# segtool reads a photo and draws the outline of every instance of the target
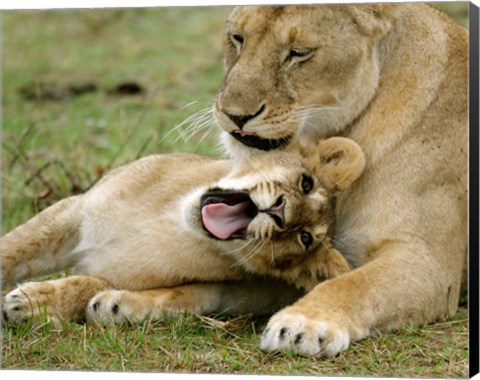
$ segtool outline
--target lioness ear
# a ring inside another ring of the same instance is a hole
[[[362,150],[358,144],[350,139],[339,137],[334,137],[321,141],[316,147],[316,158],[320,160],[317,172],[318,176],[328,190],[344,190],[350,187],[354,181],[358,179],[364,170],[366,162],[365,156]]]
[[[354,21],[364,33],[372,37],[374,37],[378,40],[382,38],[390,29],[394,19],[400,11],[400,7],[396,4],[358,4],[353,5],[347,5],[346,8]]]

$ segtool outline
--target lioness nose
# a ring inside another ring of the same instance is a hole
[[[283,227],[283,226],[285,222],[285,216],[284,211],[286,203],[284,196],[282,195],[277,199],[276,203],[269,208],[268,209],[260,210],[258,211],[264,212],[270,215],[274,220],[279,227]]]
[[[250,115],[235,115],[231,114],[224,110],[223,112],[234,122],[236,126],[242,129],[245,124],[250,120],[256,117],[262,113],[264,111],[265,107],[263,104],[258,111],[254,114]]]

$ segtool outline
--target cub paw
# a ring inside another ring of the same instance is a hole
[[[115,323],[119,324],[136,319],[136,311],[128,301],[128,291],[112,290],[108,290],[99,293],[89,301],[86,312],[87,321],[102,324],[111,323]]]
[[[44,282],[31,282],[22,285],[8,293],[2,306],[3,319],[8,323],[13,325],[22,323],[30,320],[34,320],[34,317],[46,317],[46,321],[58,321],[51,306],[54,304],[54,295],[55,291],[52,285]],[[37,322],[39,318],[35,318]]]
[[[348,331],[339,327],[335,323],[308,318],[304,314],[300,313],[279,312],[270,320],[261,338],[260,348],[266,352],[289,350],[301,355],[308,356],[318,356],[333,357],[348,347],[350,343],[350,337]]]

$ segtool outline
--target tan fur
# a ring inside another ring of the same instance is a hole
[[[287,348],[306,355],[334,355],[348,347],[351,341],[366,337],[375,329],[399,328],[409,323],[422,324],[453,315],[457,309],[466,262],[467,242],[467,71],[468,43],[466,30],[427,4],[395,4],[335,5],[236,8],[228,20],[225,36],[225,60],[226,74],[214,107],[217,121],[224,131],[223,138],[227,151],[234,157],[256,156],[264,152],[255,145],[244,146],[237,138],[244,136],[275,140],[290,138],[284,149],[297,150],[327,136],[340,135],[354,139],[366,152],[367,168],[360,181],[339,196],[336,211],[335,245],[358,269],[319,285],[301,300],[272,317],[260,346],[269,351]]]
[[[323,280],[348,272],[351,268],[343,256],[332,246],[330,237],[333,224],[332,200],[339,190],[345,190],[362,174],[366,160],[358,145],[345,138],[334,138],[321,142],[316,150],[321,153],[304,158],[298,153],[279,152],[274,158],[251,159],[239,164],[194,155],[180,154],[150,156],[113,171],[85,194],[63,200],[2,237],[2,281],[6,285],[34,276],[50,273],[71,267],[76,276],[43,282],[31,282],[21,285],[6,295],[3,311],[6,319],[14,324],[32,316],[45,316],[57,324],[62,320],[80,320],[86,315],[89,320],[122,322],[127,319],[135,321],[149,317],[160,318],[165,314],[186,310],[197,313],[244,312],[269,313],[293,301],[302,293],[289,285],[308,290]],[[201,214],[201,197],[210,190],[248,191],[250,206],[255,205],[257,212],[248,225],[245,237],[222,240],[211,235],[204,229]],[[278,200],[282,200],[282,225],[278,224],[267,212]],[[302,245],[299,236],[306,230],[314,237],[309,247]],[[307,194],[300,184],[304,176],[311,176],[313,187]]]

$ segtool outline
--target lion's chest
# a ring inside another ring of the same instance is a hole
[[[345,257],[350,264],[354,267],[358,267],[364,264],[367,260],[365,245],[365,237],[363,231],[353,228],[348,222],[339,225],[335,231],[334,240],[334,245]]]
[[[355,268],[364,264],[368,261],[367,251],[367,247],[370,241],[374,238],[375,232],[375,228],[372,224],[375,218],[374,214],[371,209],[370,205],[364,204],[364,202],[356,197],[354,193],[348,193],[338,196],[336,204],[336,216],[333,241],[335,246],[347,259]]]

